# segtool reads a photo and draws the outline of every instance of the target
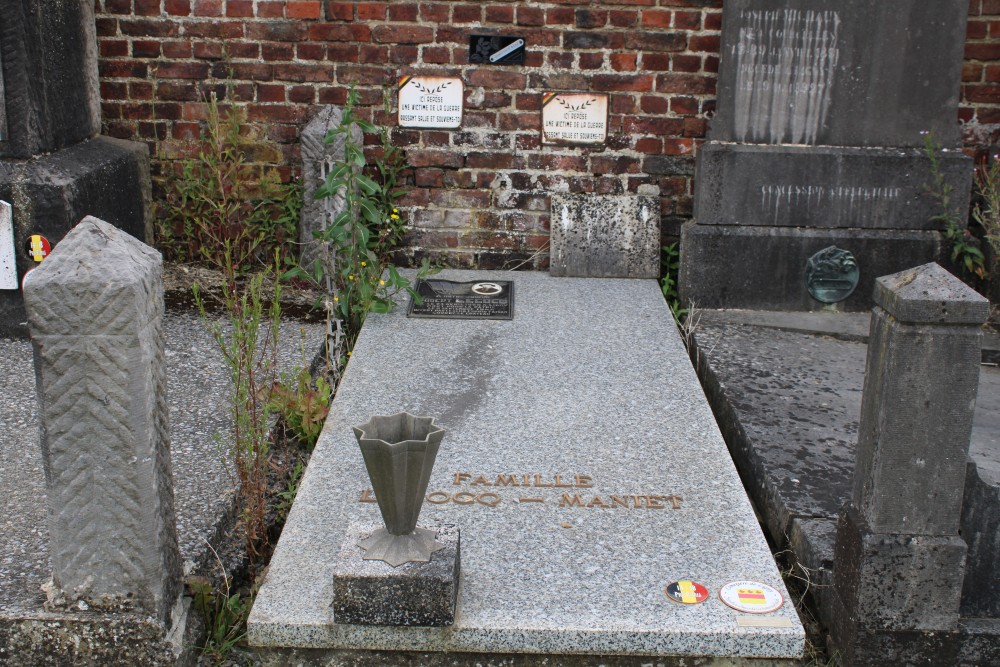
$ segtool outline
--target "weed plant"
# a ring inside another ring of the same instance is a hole
[[[678,289],[678,283],[680,260],[679,244],[675,242],[661,248],[661,267],[662,277],[660,283],[663,295],[669,306],[675,320],[680,324],[687,314],[687,309],[683,308],[680,299]]]
[[[974,180],[977,199],[973,209],[973,219],[982,228],[985,238],[991,246],[995,258],[1000,258],[1000,156],[993,156],[976,167]]]
[[[258,176],[256,167],[248,162],[248,153],[276,153],[277,149],[264,139],[260,131],[246,125],[246,110],[233,104],[223,112],[214,93],[208,99],[206,124],[202,132],[198,156],[182,163],[181,174],[168,182],[163,215],[158,224],[159,245],[168,257],[180,261],[203,262],[213,267],[221,264],[225,252],[241,274],[268,265],[276,251],[284,260],[291,242],[295,241],[301,200],[301,186],[296,182],[282,183],[275,169],[266,169]]]

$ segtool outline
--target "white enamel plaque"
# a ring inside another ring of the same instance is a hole
[[[14,235],[11,206],[7,202],[0,201],[0,289],[11,290],[18,289],[15,249],[14,248]]]
[[[542,96],[542,144],[602,144],[606,141],[608,118],[608,95],[600,93],[566,93],[544,92]]]
[[[464,83],[459,77],[402,76],[399,81],[398,98],[398,123],[400,127],[448,129],[461,128],[464,97]]]

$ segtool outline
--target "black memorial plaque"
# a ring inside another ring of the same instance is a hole
[[[513,319],[514,307],[513,290],[514,286],[512,281],[479,281],[459,282],[435,279],[422,279],[417,282],[416,291],[423,300],[418,306],[411,297],[407,317],[454,319],[484,319],[507,320]]]
[[[475,64],[524,65],[526,43],[524,37],[489,35],[470,35],[469,62]]]

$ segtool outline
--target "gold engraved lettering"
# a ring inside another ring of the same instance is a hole
[[[486,479],[483,475],[478,475],[471,483],[471,485],[482,485],[491,486],[492,484],[488,481]]]
[[[468,473],[464,473],[460,472],[455,474],[453,484],[456,485],[461,485],[464,481],[468,481],[472,476]]]
[[[530,475],[531,474],[526,474],[524,475],[523,476],[523,485],[526,486],[531,486]]]
[[[554,486],[560,488],[571,488],[575,486],[573,482],[567,483],[562,482],[561,476],[557,474],[554,477],[555,483],[554,481]]]
[[[649,509],[662,509],[666,507],[660,502],[668,499],[665,496],[651,495],[646,497],[647,501],[647,505]]]
[[[448,502],[451,498],[450,494],[440,491],[436,491],[431,493],[426,497],[427,501],[436,504],[443,504]]]
[[[530,497],[521,497],[518,502],[525,503],[545,503],[544,498]]]
[[[559,507],[568,507],[575,506],[582,507],[584,506],[579,494],[573,494],[563,493],[559,503]]]
[[[593,478],[588,475],[579,475],[575,475],[576,487],[588,488],[593,486]]]
[[[645,508],[642,503],[642,499],[646,498],[644,496],[631,495],[634,504],[634,508],[639,509]]]
[[[586,506],[589,508],[598,507],[607,508],[610,506],[598,495],[593,498]]]
[[[495,486],[518,486],[520,485],[515,475],[507,475],[501,474],[497,476]]]
[[[611,508],[618,507],[630,508],[627,497],[613,495],[610,497],[611,501]]]
[[[676,495],[672,495],[667,497],[672,503],[672,509],[680,509],[680,502],[684,497]]]
[[[377,502],[377,500],[373,494],[371,489],[364,489],[358,502],[373,503]]]
[[[460,492],[455,494],[452,498],[454,503],[461,505],[468,505],[473,504],[476,500],[476,496],[468,492]]]
[[[533,486],[538,487],[551,487],[554,485],[541,482],[542,477],[539,473],[534,476],[534,482]]]
[[[487,492],[478,495],[475,500],[480,504],[493,508],[497,507],[501,502],[501,497],[497,494],[491,492]]]

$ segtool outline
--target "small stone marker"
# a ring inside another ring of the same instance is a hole
[[[464,84],[461,78],[454,77],[405,76],[400,78],[398,86],[398,126],[403,127],[447,129],[461,128],[464,103]]]
[[[608,95],[601,93],[567,93],[543,92],[542,97],[542,144],[603,144],[607,137],[608,109]]]
[[[41,424],[41,445],[47,481],[53,585],[68,600],[84,599],[94,609],[117,605],[139,606],[169,625],[171,610],[180,593],[181,570],[173,505],[162,323],[164,309],[161,254],[126,233],[96,218],[87,217],[62,240],[49,258],[24,278],[24,296],[34,349]]]
[[[551,233],[550,274],[554,276],[628,278],[655,278],[659,277],[660,215],[659,197],[651,195],[587,195],[554,194],[551,198]]]
[[[11,290],[18,289],[15,245],[11,206],[7,202],[0,201],[0,289]]]
[[[416,291],[423,301],[419,304],[411,298],[407,313],[408,317],[459,319],[489,319],[508,320],[514,317],[514,287],[512,281],[482,281],[458,282],[434,279],[422,279],[417,282]]]
[[[329,132],[340,125],[343,117],[343,110],[333,104],[322,107],[303,130],[301,136],[303,204],[300,214],[300,225],[301,263],[311,269],[316,259],[323,259],[323,243],[315,238],[314,233],[324,231],[347,206],[343,189],[331,197],[315,199],[315,192],[325,181],[335,162],[344,160],[347,135],[340,134],[330,143],[325,142]],[[356,124],[349,129],[351,141],[359,145],[363,142],[363,134]]]

